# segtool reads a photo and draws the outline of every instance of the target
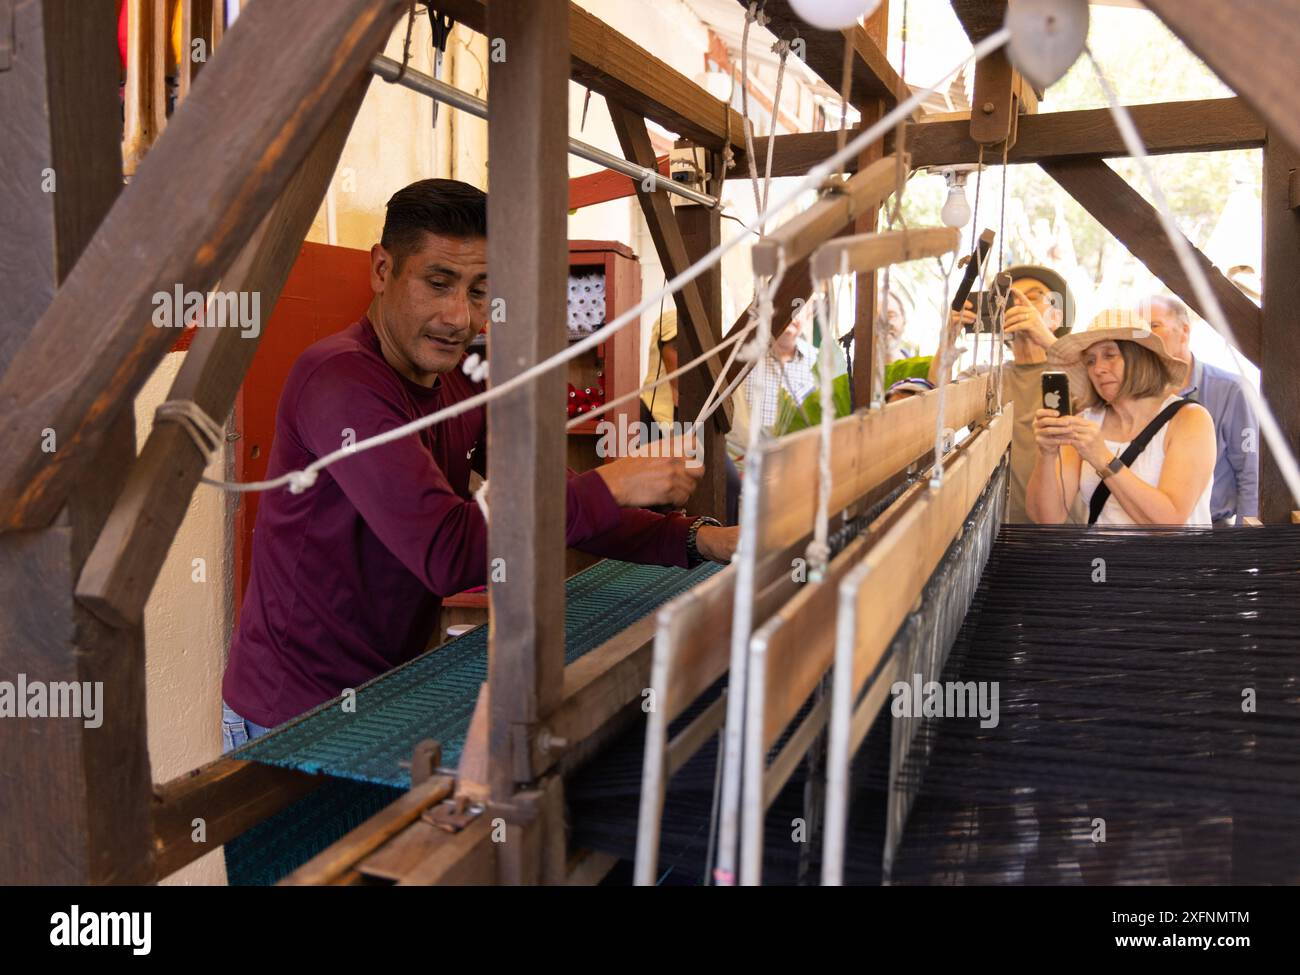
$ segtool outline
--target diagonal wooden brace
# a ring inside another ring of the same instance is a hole
[[[219,423],[227,416],[259,344],[259,339],[329,184],[371,79],[368,73],[355,82],[284,193],[222,280],[221,290],[260,294],[261,320],[257,334],[230,328],[199,328],[168,396],[169,400],[191,400]],[[111,626],[140,624],[147,600],[207,461],[177,423],[156,423],[146,441],[81,573],[75,593],[79,601]]]
[[[671,279],[691,265],[682,235],[667,192],[661,189],[646,192],[643,185],[637,184],[637,195],[666,275]],[[680,321],[679,334],[685,340],[687,359],[698,357],[713,347],[717,340],[696,281],[691,281],[675,295]],[[656,161],[644,118],[631,110],[610,101],[609,110],[625,156],[639,165],[654,169]],[[730,428],[731,406],[729,399],[713,416],[723,432]],[[708,359],[702,365],[711,383],[715,383],[723,364],[716,359]]]

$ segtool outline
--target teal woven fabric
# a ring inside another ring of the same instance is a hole
[[[233,752],[233,757],[401,789],[410,788],[409,763],[415,743],[430,737],[442,744],[443,765],[453,766],[458,762],[481,683],[487,679],[487,626],[482,626],[363,685],[356,693],[355,711],[343,711],[341,698],[332,700]],[[566,662],[572,662],[720,569],[710,562],[691,570],[606,560],[572,577],[566,584]]]
[[[228,885],[233,886],[268,886],[276,883],[400,797],[404,790],[339,779],[329,779],[321,787],[227,843],[224,848]]]
[[[334,780],[225,845],[228,882],[232,885],[272,885],[399,797],[410,785],[408,762],[416,742],[428,737],[442,742],[444,765],[453,766],[459,759],[480,686],[487,676],[487,626],[482,626],[357,688],[355,712],[343,712],[340,699],[332,700],[231,753],[233,757],[333,776]],[[566,661],[571,662],[720,569],[710,562],[693,570],[637,565],[608,559],[571,578],[566,585]]]

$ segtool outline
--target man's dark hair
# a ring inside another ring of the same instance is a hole
[[[426,179],[412,183],[395,193],[388,202],[381,243],[394,260],[394,273],[399,273],[405,257],[419,248],[424,233],[463,238],[487,237],[487,195],[481,190],[461,181],[446,179]]]

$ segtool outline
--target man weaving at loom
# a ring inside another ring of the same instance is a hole
[[[470,491],[470,471],[486,472],[486,411],[480,407],[330,466],[303,493],[267,492],[258,510],[250,580],[223,683],[223,733],[227,750],[424,652],[437,624],[441,597],[487,582],[487,518]],[[371,249],[372,305],[362,320],[310,347],[296,362],[281,393],[268,476],[298,470],[339,448],[404,425],[483,390],[460,369],[469,344],[487,321],[486,194],[462,182],[432,178],[402,188],[389,202],[382,240]],[[703,471],[678,457],[626,457],[567,479],[566,544],[594,554],[643,563],[684,566],[732,557],[737,535],[711,519],[651,513],[643,506],[684,503]]]

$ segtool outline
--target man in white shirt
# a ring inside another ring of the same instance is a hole
[[[797,402],[801,402],[816,385],[814,369],[817,352],[813,346],[802,338],[800,316],[796,315],[789,324],[774,340],[769,350],[746,378],[744,386],[746,399],[753,422],[758,422],[764,430],[769,428],[776,422],[781,390],[785,391]],[[757,380],[761,369],[763,378],[763,395],[761,404],[756,406]]]

